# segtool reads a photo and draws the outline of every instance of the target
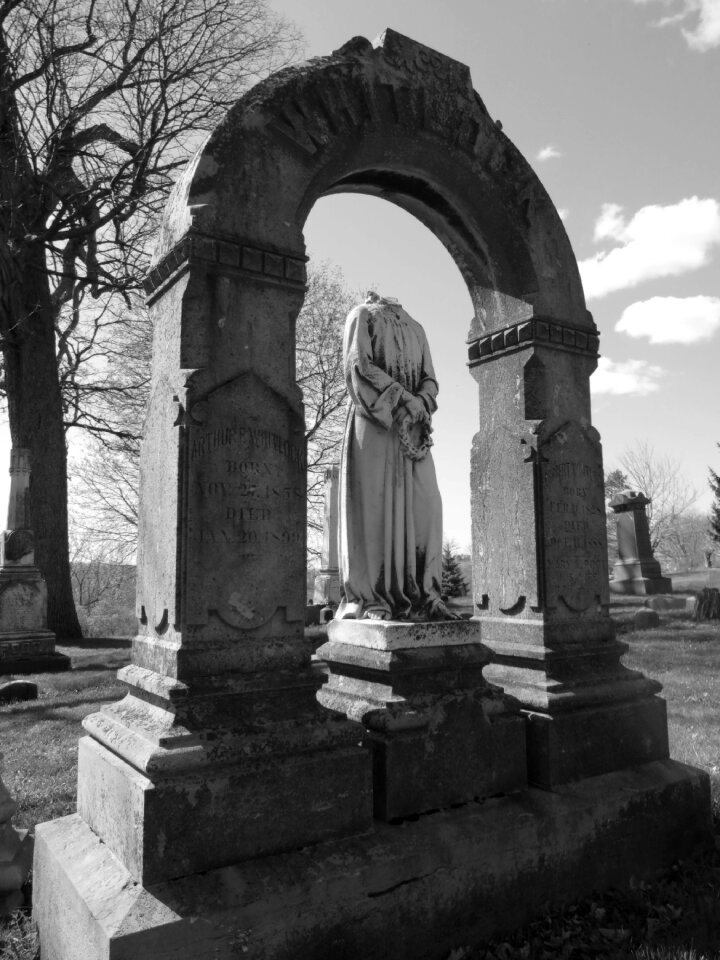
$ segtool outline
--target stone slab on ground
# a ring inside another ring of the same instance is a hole
[[[34,905],[44,960],[229,960],[245,954],[256,960],[376,960],[443,960],[453,948],[478,942],[521,925],[552,906],[572,902],[596,890],[627,885],[631,877],[648,877],[711,840],[709,782],[706,773],[671,761],[657,762],[564,786],[553,792],[534,790],[434,814],[399,826],[377,823],[369,834],[316,845],[145,888],[138,884],[77,814],[37,827]]]
[[[660,594],[651,597],[645,601],[645,606],[654,611],[677,610],[685,609],[687,602],[685,597],[664,594]]]
[[[38,687],[36,683],[29,681],[11,681],[0,685],[0,702],[2,704],[20,700],[24,701],[35,700],[38,696]]]
[[[660,624],[660,618],[657,612],[653,609],[640,609],[633,615],[633,628],[636,630],[643,630],[657,628]]]

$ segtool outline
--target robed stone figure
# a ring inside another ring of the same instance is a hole
[[[424,330],[395,300],[369,293],[366,302],[353,309],[347,317],[344,338],[344,370],[350,400],[341,461],[339,525],[340,569],[345,594],[335,618],[394,620],[440,620],[453,618],[441,600],[442,566],[442,506],[430,449],[431,417],[437,407],[438,387]]]

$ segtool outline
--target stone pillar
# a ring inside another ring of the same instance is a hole
[[[588,313],[582,327],[541,318],[527,319],[486,336],[470,333],[470,368],[479,385],[480,427],[473,444],[471,474],[474,603],[483,641],[492,650],[494,667],[485,673],[520,701],[528,719],[528,768],[530,781],[545,788],[668,756],[665,702],[656,696],[661,685],[620,664],[627,645],[616,640],[608,609],[609,601],[603,471],[599,435],[591,425],[589,378],[597,363],[598,336]]]
[[[18,806],[0,778],[0,918],[16,911],[23,905],[24,899],[21,889],[28,875],[33,855],[33,841],[27,830],[18,830],[11,823]]]
[[[322,676],[312,669],[304,637],[306,518],[304,421],[300,390],[288,373],[294,370],[294,326],[304,293],[304,260],[192,235],[178,257],[186,258],[167,288],[165,267],[152,275],[150,300],[155,329],[151,395],[142,446],[137,604],[139,627],[129,667],[119,671],[129,690],[123,702],[106,706],[83,722],[88,735],[79,742],[78,813],[141,884],[166,880],[366,829],[372,818],[369,756],[359,745],[357,725],[326,715],[314,698]]]
[[[617,529],[618,560],[613,567],[613,579],[610,583],[611,591],[619,594],[646,595],[672,592],[672,580],[663,576],[659,562],[654,557],[650,537],[646,507],[651,501],[643,493],[628,490],[620,493],[609,503],[616,515]]]
[[[331,608],[336,608],[340,602],[341,594],[338,558],[338,498],[339,464],[335,463],[326,469],[325,478],[322,561],[322,566],[315,580],[313,602]]]
[[[55,651],[55,634],[47,629],[47,593],[45,581],[35,564],[34,541],[29,506],[30,467],[28,449],[12,448],[10,471],[11,480],[6,530],[0,536],[0,675],[67,670],[71,664],[68,657]]]

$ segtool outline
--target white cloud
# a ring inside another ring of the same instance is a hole
[[[616,331],[623,332],[634,338],[647,337],[652,344],[673,343],[692,343],[711,338],[720,327],[720,298],[699,295],[685,298],[671,297],[654,297],[644,301],[635,302],[626,308],[615,327]]]
[[[689,46],[693,49],[703,52],[720,45],[720,0],[702,0],[696,5],[699,12],[699,21],[694,30],[681,30]]]
[[[691,17],[694,21],[694,26],[690,29],[682,28],[682,33],[690,48],[702,52],[709,50],[720,45],[720,0],[679,0],[680,6],[679,11],[663,17],[653,25],[660,27],[671,26],[682,22]],[[634,2],[644,5],[658,0],[634,0]],[[670,5],[671,0],[659,0],[666,6]]]
[[[602,205],[601,213],[595,224],[594,235],[595,243],[605,239],[614,239],[624,228],[624,221],[622,217],[622,206],[615,204],[610,203]]]
[[[606,357],[600,357],[597,368],[590,380],[592,394],[632,395],[645,396],[659,389],[658,379],[665,373],[661,367],[649,364],[643,360],[631,360],[615,362]]]
[[[566,221],[569,217],[570,213],[568,208],[558,208],[557,212],[559,216],[562,221]]]
[[[549,145],[542,148],[538,153],[536,159],[541,162],[560,157],[563,155],[562,152],[552,145]]]
[[[619,244],[609,251],[603,251],[579,263],[586,298],[592,299],[651,280],[669,276],[677,276],[708,264],[712,246],[720,243],[720,206],[713,198],[703,199],[694,196],[669,206],[651,205],[641,208],[628,222],[623,215],[621,207],[615,204],[605,204],[595,225],[595,240],[613,240]]]

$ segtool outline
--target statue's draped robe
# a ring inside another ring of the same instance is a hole
[[[347,317],[344,341],[344,367],[350,403],[343,446],[340,479],[339,535],[340,564],[345,596],[337,614],[338,618],[360,618],[373,610],[395,619],[425,614],[432,603],[440,599],[442,576],[442,507],[431,453],[415,461],[403,454],[398,427],[407,416],[405,405],[409,393],[421,398],[429,414],[435,412],[438,388],[424,330],[397,302],[380,300],[356,307]]]

